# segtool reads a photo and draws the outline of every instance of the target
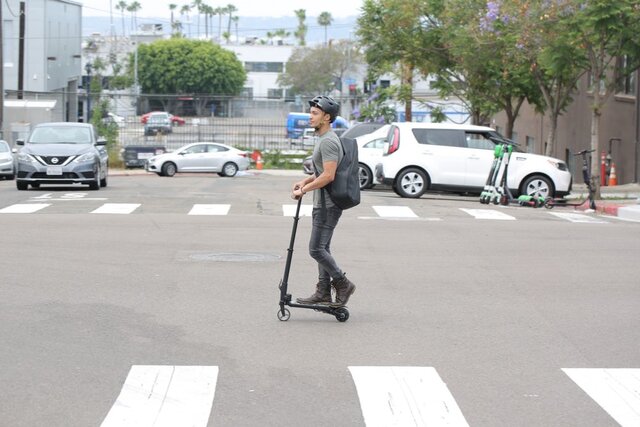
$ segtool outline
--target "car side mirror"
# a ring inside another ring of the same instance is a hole
[[[16,145],[22,145],[20,146],[24,145],[24,139],[18,139],[14,142],[16,142]]]
[[[107,145],[107,140],[105,138],[101,137],[97,139],[96,144],[96,145],[100,146],[104,146]]]

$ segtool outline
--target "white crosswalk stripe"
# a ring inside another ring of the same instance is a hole
[[[120,394],[101,425],[103,427],[162,427],[183,426],[202,427],[207,426],[214,397],[218,374],[218,366],[149,366],[133,365],[130,370]]]
[[[419,218],[409,207],[405,206],[371,206],[374,210],[380,217],[389,218]]]
[[[469,209],[461,208],[459,209],[478,219],[487,220],[516,220],[516,218],[499,211],[495,210],[485,209]]]
[[[33,213],[50,206],[50,204],[40,203],[34,203],[30,204],[16,204],[0,209],[0,213]]]
[[[102,423],[102,427],[188,426],[203,427],[207,425],[210,417],[215,421],[215,412],[211,414],[219,373],[219,366],[133,365],[129,372],[117,398]],[[352,376],[365,425],[369,427],[406,426],[445,426],[468,427],[467,421],[451,392],[434,367],[406,366],[349,366],[348,370]],[[622,427],[640,426],[640,369],[615,369],[563,368],[563,372],[572,380]]]
[[[282,205],[283,215],[286,217],[291,217],[295,216],[297,205],[293,204],[286,204]],[[313,207],[312,205],[306,205],[302,204],[300,208],[299,216],[311,216]]]
[[[613,418],[623,427],[635,427],[640,426],[640,369],[601,369],[567,368],[562,370]]]
[[[231,205],[227,204],[194,204],[191,210],[188,214],[191,215],[228,215]]]
[[[354,380],[359,398],[364,419],[367,427],[404,426],[469,426],[450,392],[434,368],[430,367],[396,367],[374,366],[350,366],[349,369]]]
[[[142,204],[128,203],[107,203],[96,209],[90,213],[103,214],[129,214],[136,210]]]
[[[608,222],[596,217],[592,217],[587,215],[573,213],[569,213],[549,212],[549,214],[562,219],[576,223],[595,223],[604,224],[608,223]]]

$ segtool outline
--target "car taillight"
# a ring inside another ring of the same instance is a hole
[[[247,153],[246,152],[242,152],[237,154],[241,157],[247,157]]]
[[[399,138],[400,140],[399,130],[396,126],[392,131],[391,140],[389,148],[386,154],[389,155],[393,153],[398,150],[399,146]]]

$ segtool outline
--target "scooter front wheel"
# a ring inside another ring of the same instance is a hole
[[[348,320],[349,316],[349,312],[346,308],[342,307],[335,310],[335,315],[336,319],[340,322],[345,322]]]
[[[278,310],[277,316],[280,321],[285,321],[289,320],[290,316],[290,312],[288,309],[285,308]]]

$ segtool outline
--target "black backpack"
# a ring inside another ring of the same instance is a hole
[[[355,138],[340,138],[343,152],[343,156],[337,167],[334,181],[322,189],[326,189],[335,205],[344,210],[357,206],[360,202],[359,162],[358,161],[358,149]],[[319,176],[316,168],[316,176]],[[321,194],[322,198],[325,195]]]

